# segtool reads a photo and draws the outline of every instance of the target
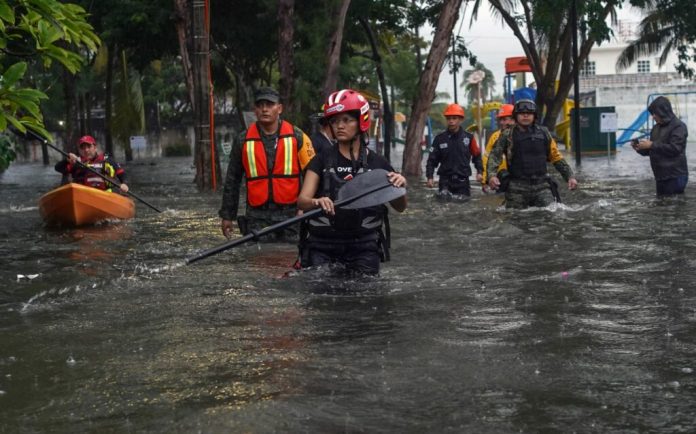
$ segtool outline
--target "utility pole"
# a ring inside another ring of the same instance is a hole
[[[454,35],[452,37],[452,68],[454,95],[454,103],[458,103],[457,84],[457,70],[456,47],[456,42]]]
[[[195,136],[194,159],[196,170],[195,182],[200,190],[215,190],[217,186],[219,165],[215,150],[212,102],[212,89],[210,82],[209,8],[207,0],[193,0],[193,47],[194,51],[193,60],[194,95],[196,102],[194,106],[195,112]]]
[[[577,35],[578,31],[577,26],[577,0],[572,0],[570,15],[571,28],[572,34],[572,46],[573,68],[574,90],[575,115],[573,119],[573,132],[572,143],[575,150],[576,164],[579,168],[581,164],[581,150],[580,127],[580,91],[579,78],[580,66],[578,63],[578,40]]]

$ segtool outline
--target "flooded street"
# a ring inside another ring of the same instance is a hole
[[[411,181],[408,209],[402,214],[391,212],[392,256],[379,277],[344,280],[321,271],[285,274],[297,255],[295,246],[250,243],[186,267],[183,259],[225,241],[219,230],[220,193],[199,194],[194,187],[191,159],[138,160],[128,165],[131,190],[164,211],[161,215],[138,203],[136,219],[125,223],[67,230],[45,229],[36,206],[39,197],[56,185],[60,178],[51,165],[15,164],[0,178],[0,433],[37,432],[676,432],[696,432],[696,183],[696,143],[687,147],[692,179],[684,198],[657,200],[649,161],[627,148],[614,157],[583,158],[578,192],[561,191],[565,204],[548,209],[500,210],[501,196],[483,195],[477,187],[469,203],[440,203],[424,183]]]

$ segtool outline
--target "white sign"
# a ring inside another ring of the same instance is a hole
[[[618,128],[618,117],[617,113],[608,112],[604,113],[600,113],[600,133],[607,133],[616,132]]]
[[[468,83],[473,84],[477,84],[484,80],[485,78],[485,72],[481,70],[476,70],[471,72],[467,78]]]
[[[145,150],[147,144],[146,139],[144,136],[131,136],[130,139],[130,146],[132,150],[137,151],[141,150]]]

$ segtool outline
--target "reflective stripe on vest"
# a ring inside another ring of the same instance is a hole
[[[82,184],[102,190],[111,191],[111,183],[107,183],[100,177],[94,174],[90,170],[80,168],[80,179],[75,180]],[[104,154],[99,154],[93,161],[81,162],[86,166],[108,177],[114,178],[115,174],[115,168],[108,161]]]
[[[291,205],[296,203],[300,187],[300,171],[298,155],[298,143],[295,137],[293,126],[287,122],[283,121],[280,128],[277,142],[275,160],[273,170],[269,173],[266,153],[256,123],[252,124],[247,132],[243,149],[242,161],[247,180],[247,201],[250,206],[259,207],[271,201],[280,205]]]

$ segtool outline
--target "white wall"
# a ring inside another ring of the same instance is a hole
[[[618,128],[627,128],[637,117],[642,111],[647,109],[647,99],[650,94],[665,94],[679,92],[695,92],[687,95],[666,95],[671,101],[675,113],[686,124],[691,134],[691,140],[696,139],[696,82],[695,84],[650,86],[601,87],[597,89],[596,98],[596,106],[614,106],[618,115]]]

